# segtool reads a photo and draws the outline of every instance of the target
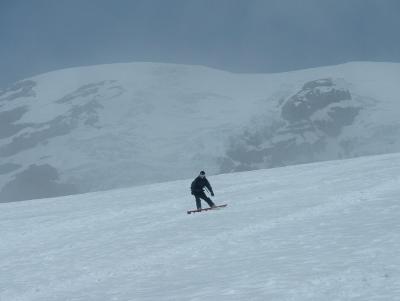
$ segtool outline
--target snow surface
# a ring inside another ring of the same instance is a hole
[[[400,292],[400,201],[400,154],[393,154],[338,161],[333,161],[209,177],[216,193],[216,203],[229,203],[226,209],[187,216],[186,210],[195,207],[189,192],[191,179],[103,192],[98,192],[59,198],[0,204],[0,301],[93,300],[363,300],[399,300]]]

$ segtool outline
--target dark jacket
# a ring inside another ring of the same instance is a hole
[[[204,191],[204,187],[205,187],[209,190],[212,195],[214,194],[211,186],[209,182],[205,177],[203,178],[202,179],[199,175],[192,183],[191,186],[191,190],[192,194],[196,194],[203,193]]]

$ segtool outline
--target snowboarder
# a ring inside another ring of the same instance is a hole
[[[205,176],[205,172],[201,171],[198,177],[195,178],[191,185],[191,191],[192,195],[194,195],[196,202],[197,209],[200,210],[201,208],[201,199],[202,199],[207,202],[207,203],[211,208],[215,208],[215,205],[212,200],[208,197],[207,196],[204,191],[204,187],[208,188],[207,189],[211,194],[211,196],[215,196],[212,188],[209,182]]]

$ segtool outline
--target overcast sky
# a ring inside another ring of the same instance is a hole
[[[75,66],[117,62],[144,61],[170,62],[190,64],[200,64],[237,72],[278,72],[358,60],[400,62],[400,1],[392,0],[129,0],[0,0],[0,87],[16,80],[43,72]]]

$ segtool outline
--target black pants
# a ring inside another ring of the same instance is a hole
[[[197,192],[193,195],[195,196],[197,209],[201,209],[201,199],[202,199],[207,202],[207,204],[211,207],[215,205],[212,200],[208,197],[207,196],[204,192]]]

